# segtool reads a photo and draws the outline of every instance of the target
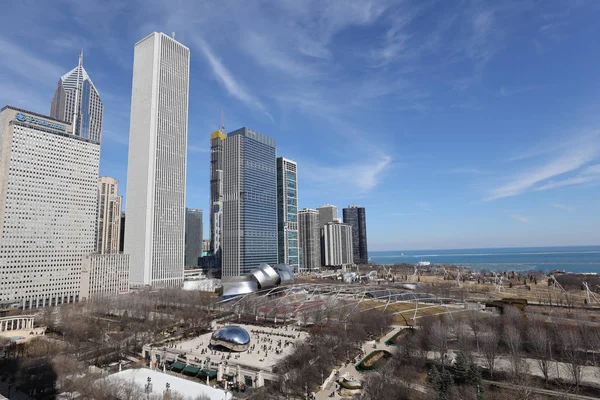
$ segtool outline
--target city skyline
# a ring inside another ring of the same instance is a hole
[[[128,116],[133,44],[151,30],[173,31],[195,54],[191,61],[190,106],[196,111],[190,119],[189,177],[186,206],[207,209],[209,151],[206,136],[219,126],[219,110],[224,109],[228,127],[249,125],[278,140],[278,153],[296,160],[302,171],[300,208],[331,202],[339,207],[357,202],[369,209],[369,250],[597,244],[599,160],[597,96],[590,83],[597,79],[593,38],[597,30],[591,18],[598,6],[587,1],[576,4],[565,15],[556,2],[537,8],[522,2],[511,2],[502,8],[489,1],[458,9],[402,6],[381,1],[346,10],[333,7],[330,15],[316,3],[309,4],[305,13],[281,4],[272,11],[299,24],[287,34],[277,22],[264,28],[249,25],[239,16],[245,12],[263,21],[258,5],[248,5],[230,17],[249,33],[241,40],[231,31],[218,38],[207,35],[216,9],[209,7],[202,16],[185,1],[177,11],[156,5],[135,16],[130,28],[121,27],[118,22],[134,5],[125,5],[119,10],[106,10],[102,26],[84,23],[97,10],[86,4],[54,10],[42,3],[35,11],[17,2],[9,8],[0,53],[7,59],[27,59],[23,66],[3,65],[1,72],[7,77],[0,91],[0,102],[46,114],[59,77],[71,68],[82,47],[86,55],[86,66],[105,102],[101,174],[113,176],[126,186]],[[33,46],[19,46],[20,37],[9,31],[18,14],[31,17],[33,29],[24,34]],[[302,23],[323,12],[324,16],[310,35]],[[51,16],[59,12],[76,23],[55,25]],[[363,34],[374,44],[368,50],[352,39]],[[271,49],[272,63],[264,63],[265,49]],[[506,68],[515,60],[520,60],[518,69]],[[265,85],[265,75],[272,76],[272,83]],[[44,36],[54,45],[41,45]],[[327,84],[334,75],[337,87]],[[392,20],[403,15],[405,24]],[[210,224],[205,220],[205,238]],[[300,78],[289,78],[290,70]],[[426,26],[435,26],[428,34]]]

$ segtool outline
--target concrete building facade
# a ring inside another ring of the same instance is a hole
[[[323,229],[323,254],[322,261],[324,266],[331,267],[342,267],[353,263],[352,227],[349,225],[337,222],[329,222],[324,225]]]
[[[278,262],[288,264],[297,273],[300,267],[300,260],[298,234],[298,194],[297,163],[284,157],[277,157],[277,212],[278,234]]]
[[[131,284],[135,286],[180,287],[183,282],[185,239],[185,209],[188,114],[190,50],[166,34],[155,32],[135,44],[133,72],[128,165],[126,214],[127,220],[125,231],[124,251],[131,256]]]
[[[98,204],[96,242],[96,252],[101,254],[112,253],[118,253],[120,248],[121,230],[122,196],[118,196],[118,182],[115,178],[109,177],[100,177],[98,181]]]
[[[51,105],[50,117],[73,125],[73,134],[77,136],[97,142],[101,141],[103,115],[103,105],[98,92],[87,72],[83,66],[83,52],[79,57],[79,62],[78,66],[60,78]]]
[[[222,255],[222,276],[237,276],[248,273],[262,263],[277,264],[278,255],[277,232],[277,183],[275,139],[244,127],[228,134],[225,140],[224,155]]]
[[[316,208],[319,213],[319,227],[322,228],[326,223],[333,222],[338,222],[338,209],[335,205],[326,204]]]
[[[310,272],[321,269],[321,235],[319,225],[319,212],[313,209],[305,208],[298,211],[299,242],[301,261],[301,272]]]
[[[355,264],[364,264],[368,263],[369,256],[368,255],[367,237],[366,216],[365,208],[357,205],[352,205],[343,209],[343,219],[344,223],[351,225],[353,229],[352,235],[353,247],[353,256]]]
[[[130,259],[128,254],[111,253],[113,254],[92,254],[84,257],[82,265],[81,299],[93,300],[101,298],[113,297],[129,292],[129,287]]]
[[[198,267],[202,258],[203,246],[203,211],[200,209],[186,208],[185,242],[185,267]]]
[[[71,124],[31,112],[7,106],[0,111],[0,304],[18,305],[23,308],[31,308],[75,302],[79,300],[82,262],[84,256],[94,252],[95,248],[97,195],[100,152],[100,143],[72,134]]]

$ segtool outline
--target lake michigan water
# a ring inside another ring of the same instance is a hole
[[[428,261],[434,264],[448,264],[472,267],[473,269],[504,270],[511,271],[542,270],[547,272],[553,270],[563,270],[569,272],[591,272],[600,273],[600,246],[583,246],[579,247],[544,247],[469,249],[443,250],[381,251],[370,251],[371,263],[384,264],[392,264],[407,263],[414,264],[420,261]]]

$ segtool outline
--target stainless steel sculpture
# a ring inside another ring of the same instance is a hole
[[[220,346],[228,349],[232,351],[237,351],[239,352],[248,350],[250,343],[250,335],[244,328],[237,326],[224,326],[213,333],[209,343],[214,346]]]
[[[261,263],[258,268],[254,269],[245,275],[233,277],[222,277],[223,293],[223,297],[237,296],[275,287],[282,283],[293,282],[294,278],[294,274],[292,268],[285,264],[278,264],[274,266],[265,263]]]

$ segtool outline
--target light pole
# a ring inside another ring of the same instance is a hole
[[[166,384],[165,399],[169,399],[169,400],[171,399],[170,392],[170,386],[171,386],[169,382],[166,383]]]
[[[151,379],[149,376],[147,379],[147,383],[145,386],[145,391],[148,400],[150,399],[150,394],[152,391],[152,386]]]

